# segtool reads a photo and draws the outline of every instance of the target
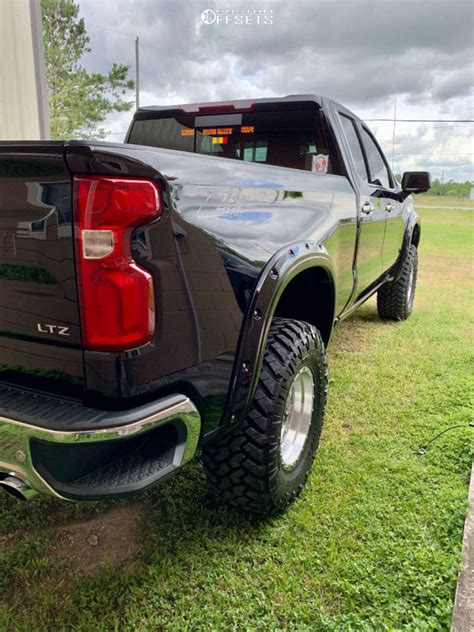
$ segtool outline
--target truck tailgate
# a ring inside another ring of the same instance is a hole
[[[16,358],[21,360],[19,370],[39,373],[50,370],[46,363],[38,363],[38,347],[54,345],[50,355],[57,357],[61,347],[71,348],[80,346],[81,339],[75,270],[72,216],[72,187],[71,178],[64,160],[64,142],[14,143],[0,143],[0,345],[8,349],[15,340]],[[0,350],[0,363],[3,370],[12,368],[6,360],[6,354]],[[25,353],[21,354],[21,341],[25,342]],[[28,361],[28,342],[31,356]]]

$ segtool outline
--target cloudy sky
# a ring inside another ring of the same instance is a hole
[[[134,77],[134,35],[140,36],[141,105],[166,104],[312,93],[331,96],[366,119],[393,118],[395,105],[398,119],[474,119],[474,5],[471,0],[325,0],[201,0],[78,0],[91,40],[92,52],[83,59],[87,69],[106,71],[112,62],[129,63]],[[394,168],[397,173],[412,168],[429,169],[435,177],[459,180],[473,179],[474,123],[409,123],[397,122]],[[248,24],[203,23],[201,15],[205,9],[222,10],[264,9],[271,12],[271,24],[258,23]],[[393,122],[369,121],[391,161],[392,156]],[[112,116],[107,122],[110,140],[121,140],[129,122],[131,113]]]

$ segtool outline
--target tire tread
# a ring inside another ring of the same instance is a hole
[[[385,283],[377,292],[377,308],[379,316],[383,319],[396,321],[401,320],[406,320],[410,315],[412,310],[409,308],[407,298],[409,286],[409,281],[412,267],[415,267],[415,276],[413,282],[416,283],[417,261],[417,250],[414,245],[410,245],[407,255],[403,264],[401,276],[395,281]]]
[[[284,403],[280,386],[282,382],[289,381],[304,354],[317,347],[322,360],[318,363],[320,391],[317,403],[321,410],[321,421],[327,395],[327,365],[325,349],[319,331],[308,323],[274,317],[269,332],[267,346],[259,380],[250,410],[240,425],[215,443],[205,447],[203,451],[203,460],[209,483],[213,491],[229,503],[243,510],[267,515],[281,511],[299,494],[305,483],[310,469],[310,465],[298,486],[290,495],[282,499],[276,499],[272,487],[278,472],[272,455],[280,448],[275,438],[276,425],[281,423],[278,413]],[[312,461],[319,437],[319,431],[312,447]]]

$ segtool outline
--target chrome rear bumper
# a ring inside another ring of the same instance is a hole
[[[31,421],[32,413],[11,415],[15,405],[8,405],[8,417],[0,406],[0,484],[7,490],[7,480],[18,479],[24,483],[24,496],[29,498],[36,492],[73,500],[94,500],[105,497],[130,495],[144,489],[166,477],[193,457],[196,451],[200,435],[201,423],[199,411],[185,395],[172,395],[151,404],[121,413],[98,411],[94,420],[89,408],[85,409],[84,423],[75,403],[74,417],[68,418],[67,403],[61,402],[64,407],[65,430],[59,430],[56,411],[54,428],[46,428],[44,416],[41,428]]]

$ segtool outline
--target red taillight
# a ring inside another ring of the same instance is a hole
[[[136,347],[150,340],[154,333],[155,317],[154,293],[151,275],[133,260],[131,254],[131,235],[134,228],[152,221],[162,215],[160,192],[155,183],[151,180],[100,176],[86,176],[74,178],[75,214],[74,218],[79,295],[83,344],[87,349],[108,350],[122,350]]]

